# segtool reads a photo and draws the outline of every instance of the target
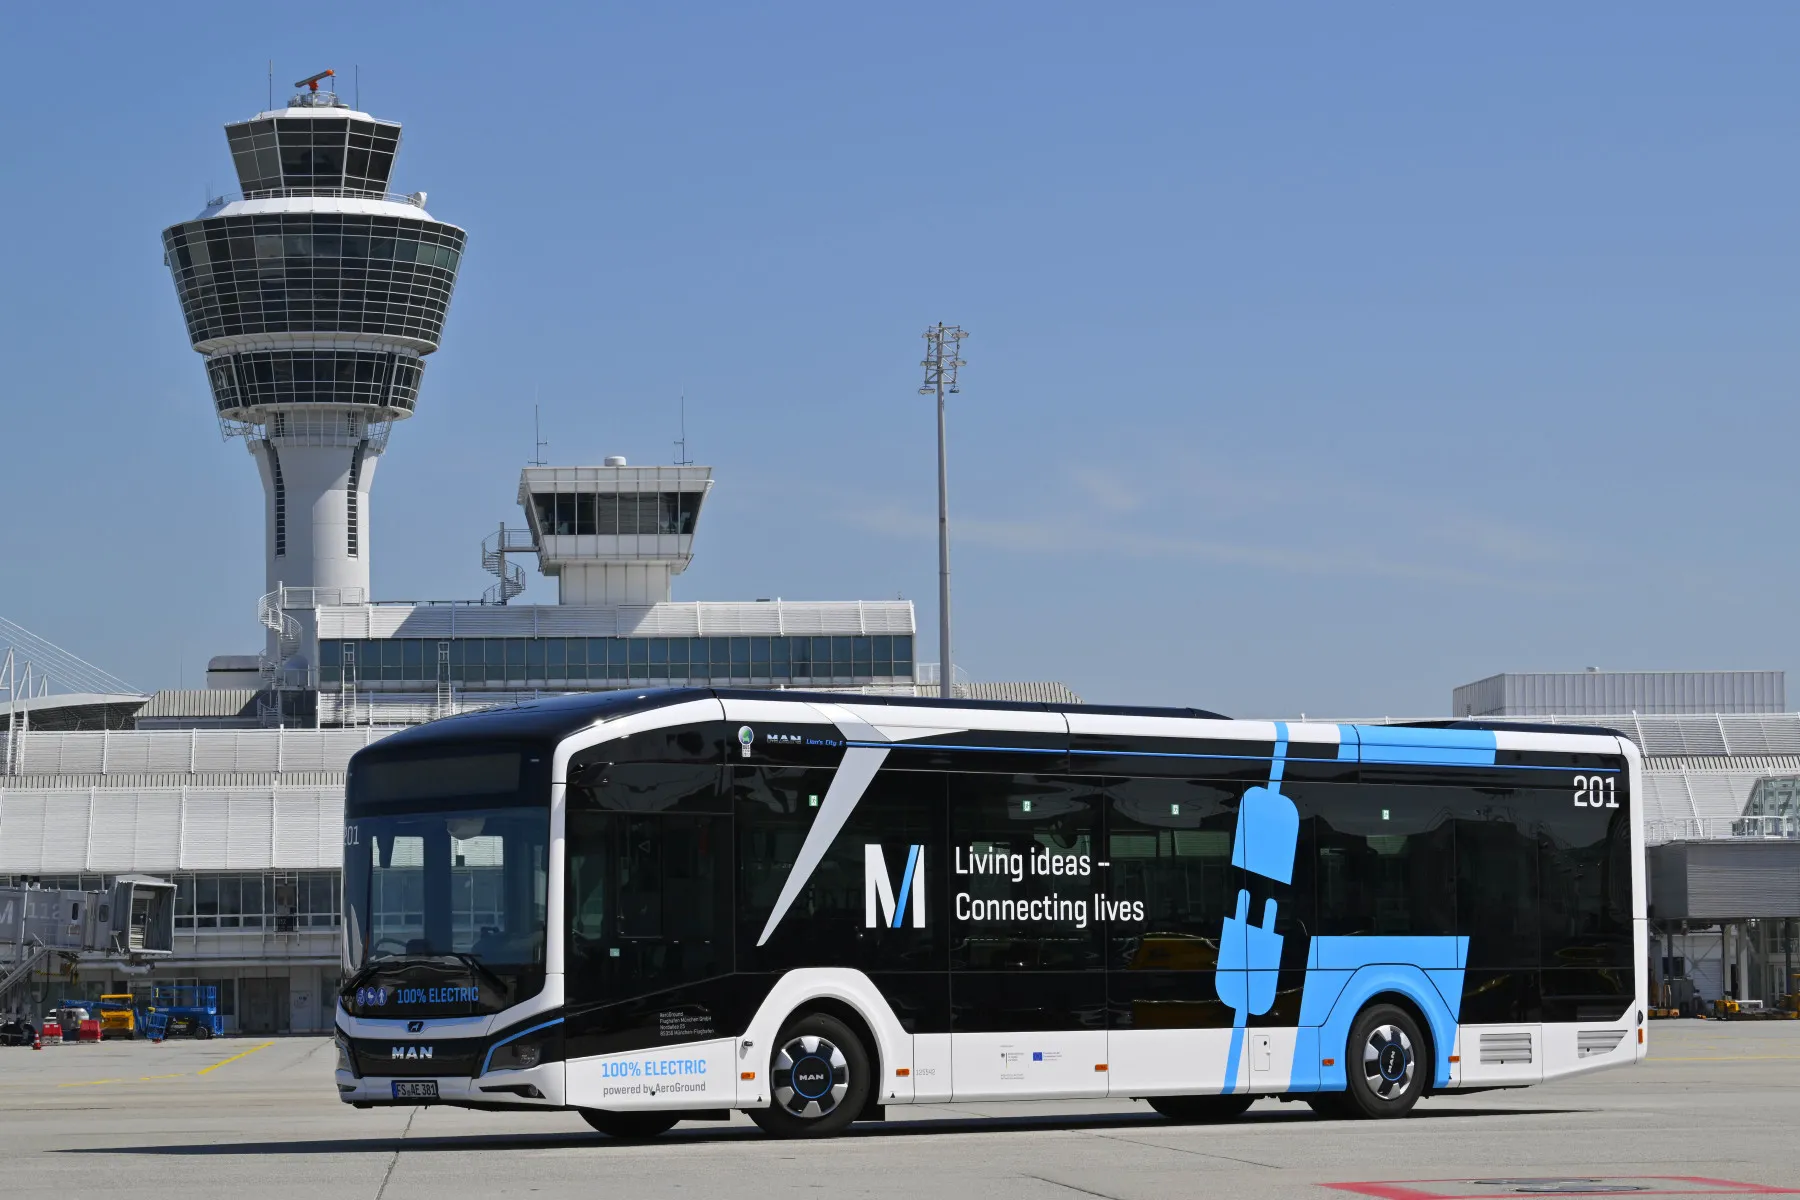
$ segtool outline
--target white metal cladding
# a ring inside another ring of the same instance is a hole
[[[275,788],[50,789],[0,788],[0,873],[28,873],[335,868],[341,865],[343,795],[341,787]]]
[[[1657,714],[1780,713],[1786,709],[1784,671],[1707,671],[1703,672],[1598,672],[1512,673],[1493,676],[1453,689],[1452,711],[1455,716],[1514,716],[1636,713]]]
[[[16,776],[92,776],[230,773],[243,774],[325,771],[342,772],[353,752],[396,731],[391,728],[332,730],[208,730],[76,732],[32,732],[16,736],[13,771]]]
[[[50,802],[49,795],[42,793],[8,794],[0,791],[0,870],[12,873],[37,873],[43,871],[43,850],[45,814]]]
[[[319,639],[581,636],[672,637],[751,635],[837,635],[910,634],[916,631],[911,601],[838,601],[804,602],[771,601],[767,602],[672,602],[648,605],[603,607],[516,605],[366,605],[322,607],[317,610]]]

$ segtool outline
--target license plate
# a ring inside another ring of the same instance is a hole
[[[437,1080],[400,1081],[392,1081],[392,1093],[394,1099],[437,1099],[439,1095]]]

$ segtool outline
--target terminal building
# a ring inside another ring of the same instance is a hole
[[[612,456],[593,466],[525,466],[517,490],[522,516],[482,542],[480,564],[495,580],[479,600],[387,604],[371,598],[370,486],[394,428],[418,411],[427,357],[439,346],[465,248],[466,232],[428,214],[425,193],[389,193],[401,125],[352,110],[312,80],[286,107],[225,126],[242,195],[213,199],[197,217],[164,230],[163,244],[192,347],[200,354],[221,428],[248,446],[263,486],[265,594],[245,611],[261,650],[212,658],[205,688],[144,693],[0,621],[0,648],[13,647],[0,674],[0,882],[99,889],[124,872],[163,876],[177,883],[174,952],[153,967],[154,982],[216,984],[228,1032],[327,1031],[340,969],[342,795],[349,756],[396,729],[452,713],[570,691],[690,684],[936,695],[938,664],[919,661],[914,610],[909,600],[676,601],[673,580],[689,566],[714,482],[709,466],[642,465]],[[83,965],[81,978],[36,975],[13,1000],[30,1011],[59,999],[149,985],[151,978],[105,962]],[[971,683],[952,673],[958,695],[1071,704],[1078,699],[1060,683]],[[555,603],[526,604],[527,560],[555,591]],[[61,691],[41,686],[48,669]]]
[[[1800,715],[1788,710],[1782,671],[1621,672],[1582,672],[1497,675],[1453,689],[1453,716],[1603,726],[1633,739],[1644,756],[1643,808],[1654,941],[1651,975],[1673,1006],[1708,1006],[1722,998],[1774,1007],[1799,990],[1800,888]]]

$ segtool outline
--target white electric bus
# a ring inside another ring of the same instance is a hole
[[[1020,1099],[1140,1098],[1173,1120],[1227,1120],[1261,1096],[1303,1101],[1331,1116],[1399,1117],[1425,1095],[1517,1086],[1639,1060],[1645,1055],[1646,937],[1638,750],[1613,732],[1464,721],[1380,726],[1231,720],[1195,710],[1013,704],[699,688],[573,696],[445,719],[393,735],[356,754],[349,768],[345,829],[345,977],[336,1014],[339,1097],[350,1104],[577,1110],[599,1131],[636,1138],[741,1109],[772,1135],[828,1135],[895,1105]]]

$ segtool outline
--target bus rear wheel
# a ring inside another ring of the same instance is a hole
[[[822,1137],[839,1133],[860,1115],[869,1097],[872,1080],[869,1055],[851,1028],[827,1014],[811,1013],[794,1020],[779,1034],[770,1062],[771,1104],[766,1108],[748,1110],[748,1114],[762,1130],[777,1137]]]
[[[1239,1094],[1219,1095],[1150,1097],[1146,1100],[1155,1111],[1172,1121],[1185,1124],[1219,1122],[1234,1119],[1246,1111],[1255,1097]]]
[[[634,1141],[651,1139],[671,1129],[679,1119],[679,1114],[651,1111],[624,1112],[599,1109],[581,1109],[580,1114],[593,1129],[616,1139]]]
[[[1345,1105],[1351,1115],[1380,1119],[1405,1116],[1422,1096],[1431,1079],[1432,1058],[1426,1038],[1411,1015],[1395,1005],[1379,1004],[1365,1008],[1351,1028],[1345,1055],[1347,1086]]]

